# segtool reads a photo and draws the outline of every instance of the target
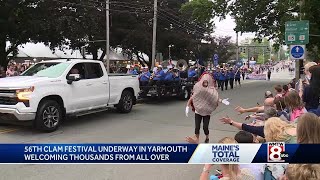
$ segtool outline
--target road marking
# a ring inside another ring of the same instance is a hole
[[[0,129],[0,134],[3,134],[17,131],[18,130],[20,129],[2,129],[1,131]]]

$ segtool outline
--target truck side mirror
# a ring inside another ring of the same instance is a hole
[[[80,79],[80,74],[71,74],[67,76],[67,82],[68,84],[72,84],[72,82],[77,81],[81,80]]]

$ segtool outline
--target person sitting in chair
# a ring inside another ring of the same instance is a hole
[[[164,80],[166,75],[164,71],[163,70],[161,65],[159,65],[157,69],[157,72],[155,74],[155,76],[154,76],[152,85],[157,84],[155,85],[159,85],[158,86],[162,84]]]
[[[143,71],[139,78],[140,86],[147,86],[149,82],[151,76],[151,72],[150,74],[148,67],[143,67],[143,68],[142,72]]]

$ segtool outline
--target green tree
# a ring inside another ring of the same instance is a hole
[[[146,53],[151,61],[152,28],[153,18],[153,2],[147,0],[139,1],[123,0],[114,2],[114,7],[122,12],[114,12],[113,21],[111,31],[112,36],[111,39],[113,46],[120,47],[126,51],[129,55],[133,54],[137,56],[139,61],[150,66],[152,61],[146,62],[139,54]],[[190,51],[194,51],[196,44],[199,44],[205,33],[210,31],[203,27],[206,24],[192,20],[192,16],[180,12],[180,9],[185,0],[161,0],[159,3],[158,12],[157,35],[157,52],[163,53],[164,59],[168,59],[169,50],[168,45],[175,45],[171,49],[171,54],[173,59],[182,59],[190,57]],[[129,10],[131,9],[137,13],[123,12],[125,10]],[[130,8],[124,5],[124,1],[130,4]]]
[[[301,19],[310,21],[310,34],[320,35],[320,20],[318,16],[320,12],[320,5],[318,0],[280,0],[282,1],[274,0],[257,1],[247,0],[218,0],[211,2],[214,5],[206,6],[207,2],[196,0],[197,3],[202,3],[202,5],[193,5],[197,10],[197,12],[205,12],[200,15],[195,13],[195,18],[199,16],[203,19],[206,19],[210,17],[219,17],[224,18],[228,13],[235,19],[236,23],[235,31],[240,32],[252,32],[256,33],[256,37],[261,40],[262,38],[267,37],[274,40],[276,50],[279,49],[279,45],[284,44],[285,21],[292,21]],[[320,44],[320,40],[318,36],[310,36],[310,42],[307,46],[311,54],[313,54],[313,58],[320,58],[317,52],[319,51]],[[209,11],[213,12],[211,14],[205,13]],[[190,6],[195,3],[189,2]],[[301,5],[300,2],[304,2]]]
[[[3,0],[0,4],[0,65],[6,68],[9,60],[7,57],[9,53],[16,53],[16,48],[20,45],[32,41],[42,41],[48,43],[53,46],[59,44],[63,41],[62,37],[58,35],[57,30],[50,23],[54,21],[53,16],[50,15],[50,9],[47,9],[41,2],[34,0],[19,0],[15,1],[7,0]],[[5,44],[9,41],[12,44],[7,48]]]
[[[99,1],[86,0],[62,1],[57,0],[47,1],[31,0],[11,1],[7,0],[0,4],[1,19],[0,43],[0,61],[2,66],[6,66],[8,62],[7,55],[15,50],[17,46],[28,42],[43,42],[52,48],[64,45],[69,45],[73,49],[78,49],[85,45],[87,51],[92,54],[94,59],[98,59],[102,60],[105,55],[106,24],[105,19],[105,1]],[[150,66],[151,62],[146,62],[140,54],[144,53],[151,57],[152,32],[153,6],[153,2],[146,0],[123,0],[119,1],[111,0],[110,9],[110,43],[113,48],[120,47],[131,56],[136,55],[141,62]],[[187,0],[159,0],[157,39],[157,51],[168,55],[168,46],[173,43],[172,53],[173,57],[177,59],[190,56],[190,51],[195,49],[196,44],[200,44],[206,32],[210,33],[210,28],[205,27],[206,23],[193,20],[191,16],[180,11],[182,5]],[[10,41],[12,45],[9,49],[6,49],[6,41]],[[98,49],[104,52],[102,56],[98,57]]]

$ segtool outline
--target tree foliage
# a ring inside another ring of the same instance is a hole
[[[44,42],[53,46],[60,44],[63,39],[59,34],[57,29],[50,23],[55,21],[50,14],[50,7],[44,8],[38,1],[34,0],[19,0],[15,1],[7,0],[3,0],[0,4],[0,65],[6,67],[8,62],[8,54],[15,51],[18,45],[26,43],[32,41],[40,41]],[[10,48],[6,48],[6,43],[8,40],[11,44]]]
[[[320,35],[320,20],[318,16],[320,12],[320,4],[318,0],[304,0],[302,4],[300,4],[300,0],[248,0],[216,0],[211,2],[207,2],[200,0],[195,0],[196,2],[192,3],[193,1],[188,4],[198,10],[195,12],[204,12],[199,15],[198,13],[193,14],[195,18],[200,17],[206,19],[219,16],[219,17],[223,18],[227,15],[231,15],[235,19],[236,23],[235,31],[244,33],[245,32],[252,32],[256,33],[256,38],[261,40],[262,38],[267,37],[275,42],[278,48],[280,44],[284,44],[285,34],[285,22],[299,20],[301,15],[301,20],[310,20],[310,34]],[[320,43],[320,38],[315,36],[310,36],[310,42],[307,46],[311,53],[312,54],[318,54],[313,51],[319,51]],[[212,14],[207,14],[208,10],[212,12]],[[202,3],[202,5],[194,5],[198,3]],[[208,3],[212,5],[207,6]]]
[[[17,1],[5,0],[0,3],[1,16],[0,23],[0,61],[2,66],[6,66],[8,61],[7,56],[10,52],[14,52],[19,45],[29,42],[43,42],[52,48],[67,45],[73,49],[78,49],[85,45],[87,51],[92,54],[94,59],[98,59],[102,60],[105,54],[106,24],[106,16],[105,1],[101,0],[94,1],[90,0],[54,0],[50,1],[44,0],[19,0]],[[168,45],[175,45],[171,50],[171,54],[174,59],[186,59],[201,53],[197,47],[208,33],[209,35],[212,30],[210,19],[204,16],[200,18],[194,19],[190,11],[180,11],[181,8],[188,0],[160,0],[158,6],[157,43],[157,52],[162,52],[166,60],[168,57]],[[153,14],[153,2],[148,0],[111,0],[110,9],[110,43],[113,48],[119,47],[130,56],[136,55],[141,62],[150,66],[151,62],[145,61],[140,53],[146,53],[151,60]],[[6,42],[11,42],[11,48],[6,49]],[[100,57],[97,56],[100,49],[104,52]],[[208,10],[207,14],[211,14]]]

